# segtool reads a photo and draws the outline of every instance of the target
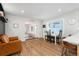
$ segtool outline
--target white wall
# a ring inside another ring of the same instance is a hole
[[[6,31],[6,34],[12,36],[20,36],[18,37],[22,40],[25,40],[25,33],[26,29],[25,28],[25,24],[28,23],[32,25],[32,26],[36,26],[36,31],[33,32],[36,34],[33,34],[37,37],[42,37],[44,34],[44,30],[48,30],[48,25],[49,23],[54,21],[61,20],[63,21],[63,36],[68,36],[69,34],[73,34],[72,35],[78,32],[79,32],[79,11],[72,11],[74,12],[70,12],[63,15],[54,19],[44,20],[43,22],[37,19],[37,21],[29,21],[34,19],[30,19],[18,16],[14,15],[9,14],[11,15],[7,15],[8,19],[8,23],[6,23],[6,29],[5,27]],[[69,20],[71,20],[74,19],[76,20],[75,24],[71,25],[69,22]],[[13,28],[13,24],[15,24],[15,23],[19,24],[19,28],[16,28],[18,29]],[[44,29],[42,28],[42,24],[46,24],[47,25],[46,29]],[[28,37],[27,36],[27,38],[28,38]]]
[[[72,35],[77,33],[78,32],[79,32],[78,28],[79,30],[79,11],[73,11],[71,12],[70,12],[58,17],[59,18],[51,19],[50,19],[46,21],[47,20],[43,21],[44,22],[42,23],[47,25],[47,28],[44,30],[48,30],[48,25],[49,23],[54,21],[61,20],[63,21],[63,36],[68,36],[69,34],[73,34]],[[75,19],[75,21],[73,25],[69,23],[69,22],[73,23],[69,20],[73,20],[71,19]]]
[[[73,12],[68,14],[64,16],[62,16],[62,17],[64,21],[63,25],[64,29],[64,31],[63,35],[66,36],[70,34],[72,34],[72,35],[77,33],[78,31],[79,33],[78,27],[79,29],[79,11],[75,11]],[[74,24],[71,23],[73,22],[69,20],[74,20],[72,19],[76,20],[74,22]]]
[[[10,15],[12,14],[8,15],[7,16],[8,20],[8,24],[7,22],[6,24],[5,28],[6,26],[5,31],[6,29],[5,33],[10,36],[17,36],[23,41],[27,38],[29,37],[26,35],[25,34],[26,31],[25,24],[29,24],[33,26],[36,26],[36,31],[32,32],[36,34],[33,34],[37,37],[42,37],[42,33],[41,35],[42,31],[42,24],[41,23],[43,22],[39,21],[34,21],[31,19],[26,18],[17,16],[15,15]],[[17,28],[13,28],[13,24],[16,24],[14,23],[19,24],[19,27]],[[32,20],[32,21],[31,22],[31,20]],[[27,37],[26,38],[26,36],[27,36]]]

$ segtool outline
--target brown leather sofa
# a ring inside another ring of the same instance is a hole
[[[12,54],[21,52],[21,47],[22,49],[21,45],[21,41],[17,38],[19,37],[9,37],[9,41],[10,42],[6,43],[0,41],[0,56],[4,56]],[[1,37],[3,35],[0,35],[0,39]]]

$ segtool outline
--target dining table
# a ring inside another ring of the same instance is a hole
[[[77,34],[73,34],[72,36],[69,36],[62,40],[68,42],[72,44],[77,45],[77,56],[79,56],[79,33],[75,33]]]

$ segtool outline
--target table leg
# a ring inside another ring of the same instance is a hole
[[[77,45],[77,56],[79,56],[79,45]]]
[[[55,37],[55,46],[56,44],[56,35]]]
[[[46,40],[46,36],[44,36],[44,40]]]

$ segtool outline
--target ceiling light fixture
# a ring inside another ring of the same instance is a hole
[[[59,8],[58,11],[59,12],[61,12],[63,10]]]
[[[24,13],[26,11],[22,10],[21,9],[21,13]]]

